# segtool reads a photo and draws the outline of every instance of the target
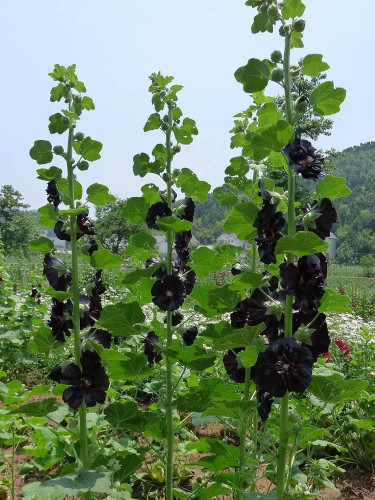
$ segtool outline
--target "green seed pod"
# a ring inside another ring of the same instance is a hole
[[[284,78],[284,74],[283,70],[279,68],[276,68],[272,70],[271,75],[271,80],[277,83],[281,83],[282,82]]]
[[[181,170],[179,169],[174,169],[173,171],[173,175],[174,177],[178,177],[181,173]]]
[[[276,51],[273,51],[270,57],[272,62],[276,63],[280,63],[282,60],[282,53],[278,50],[274,50]]]
[[[77,168],[81,171],[83,171],[88,170],[89,166],[89,162],[88,162],[84,160],[81,161],[77,164]]]
[[[59,145],[53,148],[53,152],[57,155],[62,155],[64,153],[64,149],[63,146]]]
[[[164,173],[162,176],[162,179],[167,183],[168,183],[170,179],[168,173]]]
[[[74,136],[74,140],[77,141],[83,141],[84,137],[84,134],[81,132],[77,132]]]
[[[295,102],[295,111],[300,114],[305,113],[307,110],[309,102],[309,100],[307,97],[303,96],[300,96]]]
[[[285,35],[284,26],[282,26],[284,25],[280,26],[279,31],[280,36],[285,37]]]
[[[299,65],[291,65],[290,68],[290,73],[292,77],[295,77],[299,75],[300,73],[300,69],[301,69]]]
[[[296,32],[302,33],[304,31],[305,27],[305,20],[301,19],[299,19],[295,21],[293,25],[293,30]]]
[[[272,19],[276,18],[279,14],[279,10],[276,4],[272,4],[268,7],[267,12],[267,16]]]

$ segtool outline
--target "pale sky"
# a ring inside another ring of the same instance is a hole
[[[80,180],[84,186],[97,182],[108,185],[112,193],[121,197],[138,196],[143,183],[156,181],[153,175],[141,179],[133,176],[132,157],[141,151],[150,154],[154,145],[163,141],[163,133],[156,131],[144,133],[142,127],[153,110],[148,89],[148,76],[155,71],[175,76],[175,83],[185,86],[180,95],[180,105],[184,115],[196,120],[199,134],[191,145],[182,147],[182,152],[176,158],[174,168],[188,167],[214,187],[221,184],[230,158],[240,152],[229,148],[233,115],[249,106],[249,98],[232,76],[236,69],[252,57],[267,58],[274,49],[282,50],[283,39],[277,34],[268,33],[252,35],[250,29],[255,10],[245,6],[244,0],[111,0],[52,1],[48,0],[1,0],[2,18],[0,37],[2,51],[1,104],[1,170],[0,185],[11,184],[23,194],[26,202],[35,208],[45,204],[45,182],[36,179],[37,164],[29,158],[29,150],[35,140],[42,139],[65,146],[66,136],[49,135],[47,118],[61,108],[48,100],[53,81],[48,76],[55,63],[66,65],[77,63],[77,75],[85,84],[96,105],[96,111],[86,112],[77,129],[103,143],[102,159],[92,164],[88,172],[78,172]],[[292,63],[309,53],[321,53],[330,67],[327,79],[347,89],[347,98],[340,113],[332,117],[335,123],[332,135],[321,139],[316,146],[326,149],[333,147],[339,150],[375,139],[373,122],[375,114],[373,50],[375,46],[375,0],[360,0],[354,4],[348,0],[306,0],[304,49],[293,49]],[[279,89],[270,87],[267,93],[274,95]]]

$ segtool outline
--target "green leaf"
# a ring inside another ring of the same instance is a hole
[[[98,183],[94,183],[88,187],[86,192],[88,196],[87,201],[94,204],[98,206],[105,206],[107,203],[116,201],[116,197],[110,194],[107,186]]]
[[[319,75],[322,72],[329,69],[331,67],[321,59],[324,57],[320,54],[308,54],[303,60],[301,69],[301,73],[308,76],[315,77]]]
[[[138,408],[138,404],[134,401],[127,401],[125,402],[116,402],[109,405],[105,408],[104,413],[106,419],[110,424],[113,429],[128,429],[127,425],[129,420],[133,420],[134,418],[138,418],[143,414]]]
[[[284,6],[282,9],[282,16],[284,20],[286,20],[290,18],[301,17],[303,14],[305,10],[305,6],[302,2],[301,0],[285,0],[284,2]]]
[[[303,48],[304,46],[302,39],[303,37],[303,33],[292,31],[291,40],[291,48]]]
[[[159,218],[156,222],[157,226],[164,231],[173,231],[176,233],[184,231],[188,231],[192,229],[192,224],[190,221],[179,219],[178,217],[170,216]]]
[[[92,470],[82,470],[76,474],[68,474],[51,479],[41,483],[40,488],[47,487],[55,487],[56,492],[65,494],[71,496],[81,496],[81,494],[89,492],[107,494],[111,488],[111,482],[112,472],[99,472]]]
[[[127,247],[125,251],[125,256],[131,257],[136,259],[140,261],[144,261],[148,258],[156,253],[155,247],[156,241],[154,237],[147,233],[142,232],[131,235],[130,239],[130,243]]]
[[[247,174],[249,170],[249,165],[247,161],[244,157],[240,156],[239,157],[235,157],[230,159],[230,164],[231,165],[226,168],[225,173],[228,175],[234,176],[238,175],[239,176],[243,176]]]
[[[85,95],[82,99],[81,104],[82,108],[86,110],[94,110],[95,108],[94,102],[93,101],[90,97],[86,96]]]
[[[49,286],[46,290],[45,293],[51,297],[58,299],[60,301],[64,301],[73,296],[72,292],[60,291],[55,290],[53,287]]]
[[[278,254],[292,253],[299,257],[315,253],[324,252],[328,250],[329,244],[318,237],[315,233],[307,231],[299,231],[295,237],[290,237],[286,236],[281,238],[277,243],[275,253]]]
[[[143,197],[132,197],[127,199],[126,203],[120,212],[119,216],[126,218],[131,222],[135,224],[145,222],[147,212],[150,206]]]
[[[123,263],[123,259],[120,255],[114,254],[109,250],[103,248],[93,252],[90,258],[90,264],[94,267],[101,269],[115,269],[120,267]]]
[[[208,351],[203,345],[203,339],[197,339],[192,346],[181,346],[180,341],[176,341],[167,351],[168,355],[176,360],[184,366],[193,370],[203,371],[214,365],[217,353]]]
[[[231,289],[229,284],[223,285],[225,286],[218,287],[211,291],[209,293],[208,303],[211,308],[216,309],[218,313],[232,312],[234,308],[240,301],[241,297],[237,291]]]
[[[334,88],[333,82],[329,81],[322,83],[312,91],[310,98],[310,103],[312,106],[315,113],[322,116],[331,115],[336,113],[340,111],[340,104],[344,101],[346,94],[346,90],[342,88]]]
[[[251,146],[253,149],[253,156],[255,161],[261,160],[267,157],[272,151],[279,152],[283,149],[284,146],[293,140],[294,134],[294,128],[285,120],[280,120],[275,124],[265,129],[254,135],[251,141]]]
[[[260,351],[257,346],[250,346],[245,348],[245,350],[238,353],[237,355],[240,360],[241,360],[243,367],[248,368],[252,367],[251,366],[255,365],[256,362]]]
[[[103,328],[116,335],[129,335],[137,333],[134,327],[137,324],[142,324],[145,320],[145,316],[138,302],[124,303],[121,302],[115,305],[110,305],[106,306],[102,309],[100,318],[98,324]]]
[[[53,204],[49,203],[48,204],[41,207],[37,211],[40,216],[38,222],[41,227],[49,227],[53,228],[58,220],[58,217],[54,208]]]
[[[45,417],[50,413],[57,410],[55,398],[47,398],[49,399],[44,399],[40,401],[25,404],[20,406],[16,409],[9,412],[11,414],[19,414],[24,416]]]
[[[236,80],[240,83],[242,83],[244,91],[250,93],[260,91],[264,89],[268,85],[270,71],[267,65],[261,61],[252,57],[245,66],[241,67],[236,71],[234,75]]]
[[[151,183],[142,186],[141,191],[142,189],[143,196],[147,203],[152,204],[157,203],[155,202],[161,201],[161,198],[159,189],[155,184]]]
[[[271,103],[266,103],[262,105],[259,109],[257,113],[258,119],[258,124],[259,128],[268,127],[275,124],[282,119],[283,114],[281,110],[277,106],[274,102],[269,102]]]
[[[251,28],[251,32],[254,34],[267,31],[272,33],[273,31],[273,24],[272,20],[268,17],[267,12],[259,12],[254,18],[253,24],[252,24]]]
[[[42,140],[38,140],[34,142],[34,146],[31,148],[29,153],[31,158],[37,161],[38,164],[46,164],[52,161],[53,157],[52,148],[51,142]]]
[[[43,168],[37,169],[38,177],[38,179],[49,181],[53,180],[57,181],[61,179],[62,175],[62,170],[59,168],[55,166],[51,166],[51,167],[47,169]]]
[[[93,140],[89,137],[85,137],[82,142],[74,142],[74,148],[77,154],[80,154],[85,160],[90,161],[95,161],[101,158],[100,152],[103,146],[99,141]]]
[[[148,131],[157,129],[161,126],[162,122],[160,115],[158,113],[154,113],[150,115],[145,125],[143,130],[146,132]]]
[[[173,126],[173,131],[176,141],[181,144],[187,145],[193,142],[193,139],[191,133],[187,130],[183,128],[177,127],[179,126]]]
[[[365,380],[353,379],[349,379],[345,380],[343,375],[337,372],[330,372],[328,371],[317,374],[313,374],[311,383],[308,388],[309,392],[325,403],[335,405],[342,404],[360,399],[363,392],[369,383]]]
[[[57,181],[57,188],[62,198],[64,203],[69,206],[70,201],[69,186],[68,179],[66,178],[61,178],[61,179]],[[75,180],[74,183],[74,196],[76,200],[80,200],[82,197],[82,185],[78,182],[80,181]]]
[[[53,102],[60,101],[63,96],[65,92],[65,86],[61,83],[60,82],[57,86],[52,88],[51,90],[50,101]]]
[[[52,334],[51,329],[45,326],[41,326],[33,335],[33,339],[29,345],[30,352],[34,354],[41,354],[47,356],[56,348],[58,343],[56,342],[55,338]]]
[[[215,250],[212,250],[206,247],[201,247],[191,253],[191,258],[193,262],[190,265],[192,269],[194,269],[198,277],[205,277],[209,276],[211,272],[217,271],[221,269],[224,261],[218,254]]]
[[[121,361],[108,361],[110,375],[113,380],[127,381],[128,380],[139,380],[146,377],[150,376],[153,372],[153,367],[147,364],[147,359],[144,354],[135,354],[133,353],[129,359],[125,359]]]
[[[228,212],[227,217],[222,228],[229,233],[233,233],[241,240],[248,240],[253,238],[257,233],[256,229],[252,226],[259,210],[257,206],[250,202],[243,202],[236,205],[233,209]]]
[[[265,325],[262,323],[253,327],[247,326],[245,328],[236,330],[235,332],[225,336],[221,337],[214,342],[214,347],[218,350],[225,351],[239,347],[253,347],[257,339],[265,329]]]
[[[48,127],[51,134],[57,133],[60,134],[64,133],[69,127],[70,123],[70,120],[66,117],[64,117],[61,113],[57,113],[55,114],[50,116],[49,119],[50,122]]]
[[[352,312],[350,305],[350,299],[347,295],[342,295],[330,289],[326,289],[324,294],[321,300],[321,304],[319,308],[319,312],[326,313],[334,312],[337,313],[348,313]]]
[[[262,274],[250,271],[246,271],[235,276],[233,283],[230,284],[231,289],[236,290],[246,290],[253,289],[257,288],[261,286],[263,280],[263,276]]]
[[[324,198],[337,199],[348,195],[351,193],[351,189],[346,186],[345,178],[330,175],[326,175],[321,181],[317,183],[316,190],[317,198],[320,199]]]
[[[150,267],[142,269],[137,269],[134,271],[132,271],[119,277],[121,283],[124,284],[132,284],[136,283],[143,278],[150,278],[153,273],[155,272],[156,268],[156,266],[150,266]]]
[[[31,242],[29,246],[30,250],[34,252],[37,252],[46,254],[51,252],[54,248],[54,244],[49,238],[45,237],[39,237]]]
[[[158,157],[155,162],[150,162],[150,157],[145,153],[141,153],[133,156],[133,171],[134,175],[139,175],[137,176],[144,177],[148,173],[158,174],[162,173],[165,167],[165,163],[164,158]]]
[[[181,172],[176,181],[176,186],[180,188],[183,193],[188,197],[201,202],[207,200],[208,193],[211,187],[207,182],[199,180],[195,173],[193,173],[189,168],[182,168]]]

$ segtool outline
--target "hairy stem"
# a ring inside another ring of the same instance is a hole
[[[277,499],[281,499],[287,486],[286,481],[286,467],[288,444],[288,417],[289,395],[287,391],[281,399],[280,408],[280,426],[279,451],[277,461],[277,478],[276,491]],[[291,34],[285,34],[285,42],[283,63],[286,119],[291,125],[292,121],[292,107],[291,86],[290,63],[291,39]],[[291,237],[295,236],[296,229],[295,220],[295,175],[288,163],[288,236]],[[287,296],[285,311],[285,337],[292,337],[292,305],[294,301],[294,296]],[[294,254],[290,253],[286,255],[288,264],[294,264]]]
[[[80,332],[79,285],[78,250],[77,243],[77,223],[75,215],[70,215],[71,241],[71,252],[72,290],[73,313],[74,355],[76,364],[81,370],[81,360],[82,354]],[[75,209],[74,183],[75,179],[73,168],[73,146],[74,124],[72,121],[69,128],[66,162],[67,166],[69,193],[69,203],[70,209]],[[84,400],[79,409],[79,416],[81,453],[81,464],[84,469],[89,469],[88,447],[87,436],[86,411],[86,406]],[[69,110],[74,113],[74,105],[73,96],[70,94],[69,105]]]
[[[166,500],[173,500],[173,466],[174,444],[174,432],[172,408],[173,394],[173,382],[172,378],[173,372],[173,364],[167,353],[166,358],[166,415],[167,437],[167,453],[166,476]],[[167,182],[167,202],[170,209],[172,209],[172,187],[171,166],[172,158],[171,143],[172,121],[172,107],[168,105],[168,128],[166,134],[166,140],[167,160],[166,164]],[[172,257],[173,233],[168,230],[167,237],[167,274],[172,275]],[[167,341],[166,345],[167,351],[172,342],[172,311],[167,310]]]

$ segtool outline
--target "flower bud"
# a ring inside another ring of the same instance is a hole
[[[84,134],[81,132],[77,132],[74,136],[74,140],[77,141],[83,141],[84,137]]]
[[[178,177],[181,173],[181,170],[179,169],[174,169],[173,171],[173,175],[174,177]]]
[[[295,21],[293,25],[293,30],[296,32],[302,33],[304,31],[305,27],[305,20],[301,19],[299,19]]]
[[[167,132],[168,128],[168,124],[164,122],[163,122],[161,126],[161,129],[165,132]]]
[[[269,4],[266,3],[262,4],[259,8],[259,12],[267,12],[268,6],[268,5]]]
[[[57,155],[62,155],[64,153],[64,149],[63,146],[59,145],[53,148],[53,152]]]
[[[68,117],[64,116],[61,119],[61,123],[65,126],[70,126],[70,119]]]
[[[284,72],[283,70],[279,68],[276,68],[272,70],[271,75],[271,80],[277,83],[279,83],[283,81],[284,77]]]
[[[279,32],[280,36],[285,37],[285,34],[284,27],[282,24],[279,29]]]
[[[173,154],[179,153],[181,151],[181,147],[178,143],[178,145],[175,145],[173,148]]]
[[[300,73],[300,69],[301,69],[299,65],[291,65],[290,68],[290,73],[292,77],[295,77],[299,75]]]
[[[277,63],[281,62],[282,60],[282,53],[278,50],[274,50],[276,51],[273,51],[270,57],[272,62]]]
[[[307,110],[309,102],[309,99],[305,96],[300,96],[295,102],[295,111],[300,114],[305,113]]]
[[[77,164],[77,168],[81,171],[83,171],[88,170],[89,166],[89,162],[88,162],[84,160],[81,161]]]
[[[162,179],[167,183],[169,182],[170,178],[169,174],[168,173],[164,173],[162,176]]]
[[[267,16],[272,19],[278,16],[279,12],[278,8],[276,4],[272,4],[268,7],[267,12]]]
[[[168,115],[164,115],[162,121],[167,123],[169,120],[169,119]]]

